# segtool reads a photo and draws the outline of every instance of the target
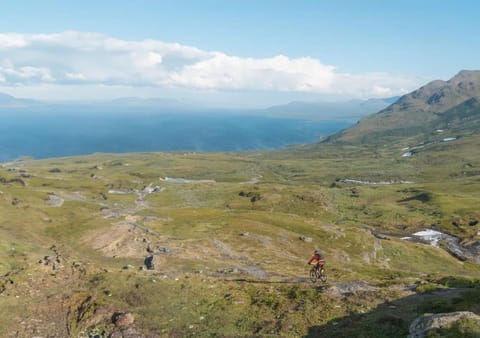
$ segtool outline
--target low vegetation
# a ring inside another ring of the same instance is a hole
[[[405,337],[411,321],[424,312],[473,311],[478,313],[480,265],[470,260],[462,261],[440,246],[403,239],[418,231],[431,228],[459,237],[465,247],[474,248],[479,239],[479,176],[478,137],[470,136],[456,141],[454,146],[433,147],[410,158],[402,158],[399,147],[372,148],[356,146],[315,145],[265,153],[214,154],[174,153],[112,155],[106,154],[36,161],[28,159],[3,164],[0,170],[0,307],[0,335],[26,337],[34,335],[67,336],[105,336],[117,332],[132,332],[165,336],[310,336]],[[315,248],[321,248],[326,256],[327,284],[309,282],[307,261]],[[449,332],[477,332],[476,323],[465,322],[448,328]],[[117,323],[118,313],[132,313],[135,320],[126,327]],[[165,177],[190,179],[186,182],[167,181]],[[162,188],[154,192],[144,192],[148,186]],[[151,255],[151,269],[144,264]]]

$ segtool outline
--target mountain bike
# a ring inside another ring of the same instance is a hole
[[[327,280],[327,275],[324,267],[316,269],[318,268],[316,266],[312,266],[312,267],[309,273],[310,279],[313,282],[311,283],[315,283],[318,280],[322,281],[324,284]]]

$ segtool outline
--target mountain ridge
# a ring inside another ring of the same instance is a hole
[[[223,112],[239,114],[261,114],[273,117],[294,118],[317,120],[346,120],[355,122],[360,118],[384,108],[399,97],[379,98],[372,98],[363,100],[355,99],[344,101],[293,101],[286,104],[275,105],[263,108],[213,107],[203,104],[162,97],[149,97],[145,98],[135,97],[121,97],[109,100],[95,101],[80,100],[76,101],[47,101],[19,98],[6,94],[0,93],[0,108],[20,108],[24,109],[41,107],[42,112],[58,111],[59,109],[63,111],[99,111],[104,112],[137,111],[141,110],[147,112],[157,111],[161,112],[174,110],[180,112]]]
[[[35,105],[36,105],[40,102],[35,100],[26,98],[18,98],[8,94],[2,93],[0,93],[0,108],[6,107],[10,108],[23,107]]]
[[[471,130],[471,123],[476,124],[480,122],[480,111],[471,111],[472,106],[475,106],[475,101],[480,101],[480,71],[476,70],[471,71],[463,70],[447,81],[437,80],[432,81],[414,91],[402,96],[394,103],[384,109],[361,120],[354,126],[331,136],[328,141],[355,143],[356,142],[385,142],[398,140],[398,137],[411,137],[420,136],[424,137],[435,131],[431,129],[440,125],[448,129],[448,121],[455,117],[452,112],[455,111],[461,115],[460,109],[468,100],[475,99],[469,104],[471,110],[470,118],[463,128]],[[457,123],[457,131],[461,131],[462,127]],[[450,113],[445,115],[446,111]]]
[[[285,116],[309,118],[316,118],[347,119],[355,121],[361,118],[384,108],[395,101],[400,97],[396,97],[378,98],[371,98],[363,100],[359,99],[354,99],[343,101],[294,101],[281,105],[275,105],[267,108],[266,111],[275,116]]]

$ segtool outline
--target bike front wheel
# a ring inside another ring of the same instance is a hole
[[[316,268],[312,268],[310,271],[310,279],[312,283],[315,283],[317,280],[317,273],[315,269]]]

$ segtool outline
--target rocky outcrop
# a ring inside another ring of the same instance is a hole
[[[480,264],[480,243],[478,242],[468,243],[464,243],[461,239],[452,236],[448,236],[444,241],[440,243],[440,246],[445,248],[451,255],[462,261],[469,260]]]
[[[330,295],[334,297],[343,297],[359,292],[373,292],[377,290],[377,288],[369,284],[364,281],[352,281],[348,282],[336,282],[325,292]]]
[[[54,207],[59,207],[63,205],[64,201],[64,199],[60,197],[53,194],[54,193],[49,193],[48,198],[45,202],[48,205]]]
[[[155,269],[155,265],[153,261],[154,261],[154,257],[153,255],[149,255],[144,259],[144,263],[147,269],[149,270],[153,270]]]
[[[299,240],[309,243],[312,242],[312,238],[311,237],[301,236],[300,235]]]
[[[140,191],[140,193],[146,195],[154,193],[163,191],[165,189],[161,187],[157,185],[158,186],[153,186],[151,182],[149,185],[144,187],[143,190]]]
[[[115,326],[115,330],[107,337],[112,338],[139,338],[146,337],[142,333],[136,330],[133,326],[135,319],[134,315],[130,312],[117,312],[112,315],[112,322]]]
[[[129,312],[117,312],[112,315],[112,321],[115,326],[121,328],[126,328],[132,325],[133,324],[135,319],[133,314]]]
[[[7,179],[3,177],[0,177],[0,183],[5,184],[13,183],[17,183],[23,186],[27,186],[26,185],[25,181],[20,178],[17,178]]]
[[[465,261],[469,260],[480,264],[480,241],[473,241],[463,240],[457,237],[431,229],[426,230],[415,233],[412,235],[418,240],[425,243],[429,243],[434,246],[439,246],[445,250],[453,256],[461,261]]]
[[[252,203],[254,203],[257,201],[261,200],[263,197],[260,193],[256,192],[247,192],[241,191],[238,195],[242,197],[246,197],[249,198]]]
[[[458,312],[447,313],[431,314],[424,314],[413,321],[410,326],[408,338],[421,338],[426,337],[426,335],[430,330],[438,328],[443,328],[459,320],[464,319],[468,319],[478,321],[480,322],[480,316],[477,315],[471,312],[463,311]]]
[[[62,267],[63,267],[62,262],[62,256],[58,251],[55,245],[54,245],[50,247],[50,250],[53,251],[54,255],[47,255],[43,257],[44,258],[38,260],[38,263],[47,266],[51,266],[53,270],[57,270]]]

